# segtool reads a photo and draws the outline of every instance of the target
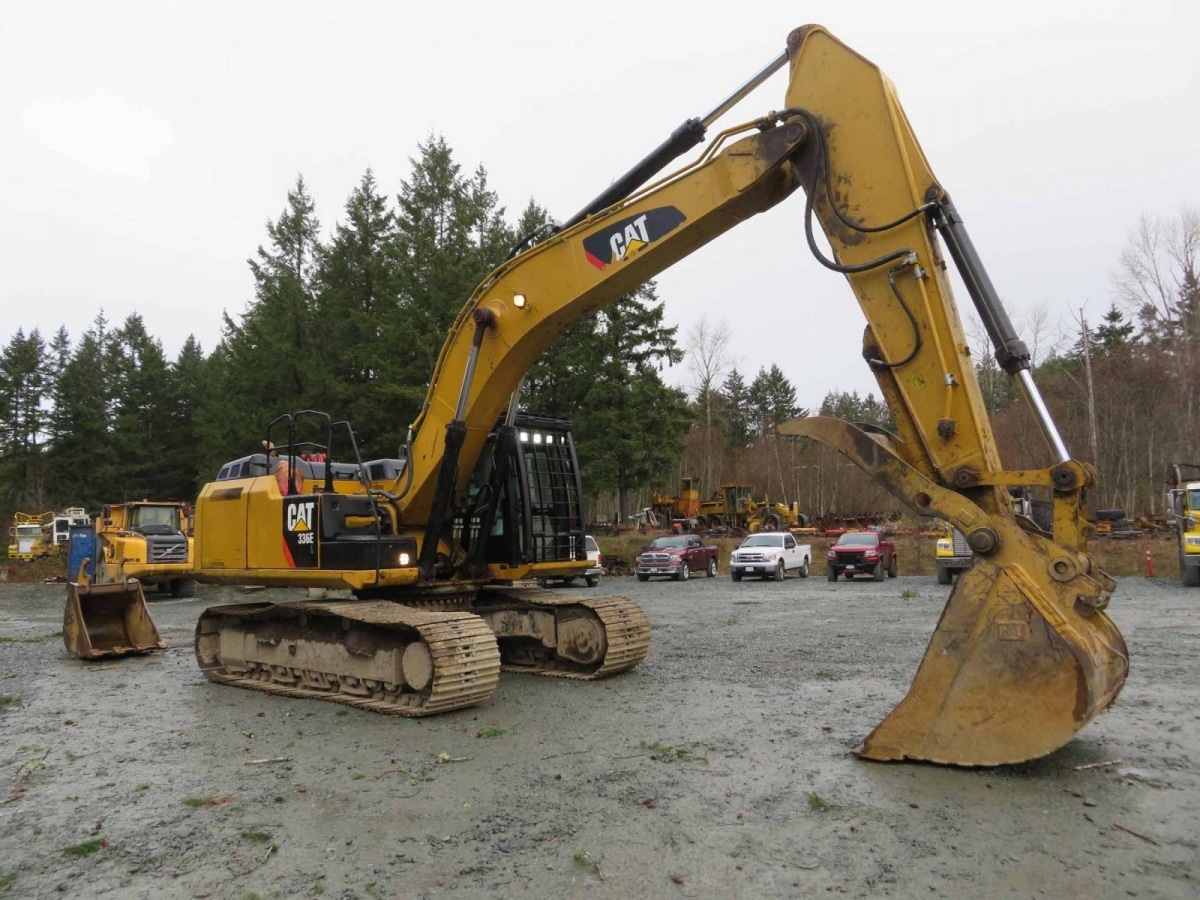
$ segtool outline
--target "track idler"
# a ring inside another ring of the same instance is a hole
[[[505,670],[568,678],[591,680],[607,677],[632,668],[639,664],[649,652],[651,637],[649,622],[643,610],[630,599],[622,597],[575,599],[569,594],[546,590],[485,587],[475,602],[474,610],[487,621],[498,638]]]

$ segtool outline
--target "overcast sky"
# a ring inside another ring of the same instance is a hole
[[[935,172],[953,197],[1017,325],[1041,305],[1064,327],[1082,303],[1096,319],[1111,301],[1110,272],[1139,215],[1176,216],[1183,205],[1200,206],[1200,4],[1185,1],[1047,0],[1038,3],[890,2],[601,3],[539,2],[170,2],[166,1],[0,2],[0,341],[37,327],[47,340],[61,324],[77,339],[101,309],[114,325],[136,311],[173,359],[190,332],[209,353],[219,339],[222,310],[238,316],[254,295],[246,260],[266,238],[265,224],[279,215],[298,172],[307,180],[325,230],[341,218],[343,202],[368,166],[394,195],[420,142],[442,134],[466,172],[482,164],[512,220],[531,198],[565,220],[689,117],[705,114],[781,51],[790,29],[814,21],[881,66],[894,83]],[[733,358],[748,377],[775,361],[792,381],[802,405],[816,406],[829,389],[878,391],[858,352],[864,320],[844,279],[816,265],[803,243],[801,194],[684,259],[657,279],[669,319],[684,331],[701,317],[728,324]],[[786,72],[778,74],[722,121],[733,125],[782,106]]]

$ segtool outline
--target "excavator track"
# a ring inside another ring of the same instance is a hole
[[[651,632],[649,620],[640,606],[628,598],[617,596],[582,599],[554,591],[530,588],[489,587],[483,589],[474,604],[474,610],[489,622],[500,644],[503,670],[582,680],[597,680],[631,669],[643,661],[650,650]]]
[[[213,681],[289,697],[321,699],[385,714],[416,717],[449,711],[483,702],[491,696],[499,680],[500,654],[494,634],[483,619],[470,613],[422,610],[386,601],[351,601],[227,605],[206,609],[197,623],[195,651],[202,672]]]

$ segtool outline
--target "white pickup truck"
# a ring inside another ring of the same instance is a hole
[[[811,545],[798,543],[790,533],[785,532],[753,533],[731,554],[729,564],[731,577],[734,582],[740,581],[743,576],[770,577],[782,582],[788,573],[794,573],[803,578],[808,576],[812,557]]]

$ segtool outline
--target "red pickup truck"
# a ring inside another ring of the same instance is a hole
[[[698,535],[673,535],[659,537],[641,551],[637,557],[635,571],[639,581],[646,581],[652,576],[668,576],[676,580],[687,580],[692,572],[703,573],[712,578],[717,574],[719,548],[715,546],[703,546]]]
[[[848,579],[856,575],[870,575],[877,581],[883,581],[885,572],[888,577],[895,578],[899,572],[895,545],[877,532],[848,532],[841,535],[827,553],[827,579],[834,583],[841,573]]]

